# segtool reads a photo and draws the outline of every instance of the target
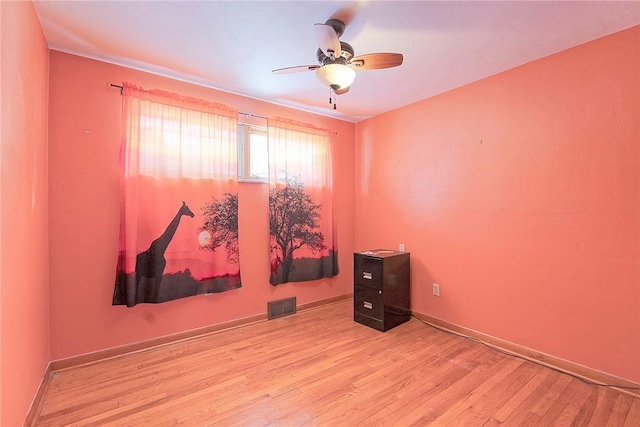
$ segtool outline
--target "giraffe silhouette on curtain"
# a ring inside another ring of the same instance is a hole
[[[169,224],[163,234],[152,242],[149,248],[145,251],[138,254],[136,258],[135,276],[136,280],[138,301],[151,302],[158,302],[161,281],[166,263],[164,255],[168,245],[172,239],[183,215],[194,217],[194,213],[189,208],[183,200],[181,206],[176,215]],[[141,288],[142,278],[150,279],[145,281],[146,286]]]

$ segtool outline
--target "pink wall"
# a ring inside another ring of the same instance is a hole
[[[51,350],[53,359],[63,358],[267,312],[266,301],[293,296],[302,304],[352,292],[352,259],[354,236],[354,124],[306,113],[125,68],[58,52],[52,50],[50,60],[50,180]],[[157,88],[237,106],[240,111],[262,116],[277,115],[331,129],[337,132],[335,195],[336,199],[341,273],[334,279],[272,287],[269,283],[267,196],[267,186],[259,184],[239,184],[239,216],[242,288],[220,294],[193,297],[156,305],[144,304],[131,308],[111,306],[116,264],[118,228],[118,187],[117,158],[121,120],[121,98],[118,89],[108,87],[107,82],[117,83],[129,81],[147,88]]]
[[[404,242],[412,255],[412,308],[416,311],[636,382],[640,381],[640,129],[640,27],[635,27],[357,124],[356,129],[356,250],[382,246],[393,248]],[[440,283],[441,297],[432,296],[432,283]]]
[[[404,243],[412,254],[413,310],[635,381],[640,381],[640,161],[638,124],[640,120],[640,27],[624,31],[355,125],[55,51],[49,54],[31,2],[0,2],[2,49],[2,110],[0,258],[0,425],[21,425],[48,361],[262,313],[268,300],[296,295],[300,304],[352,292],[352,251]],[[337,131],[336,198],[341,273],[336,279],[274,287],[268,284],[266,186],[257,184],[240,184],[240,213],[243,289],[210,296],[199,296],[157,305],[140,305],[132,309],[111,306],[117,244],[117,151],[120,128],[120,95],[105,83],[126,81],[234,105],[256,115],[280,115]],[[432,282],[441,283],[441,298],[431,296]]]
[[[48,49],[33,6],[31,2],[0,2],[2,51],[1,56],[1,167],[0,190],[1,199],[0,242],[1,253],[0,262],[0,426],[18,426],[22,424],[50,359],[49,349],[48,306],[49,302],[47,137]]]

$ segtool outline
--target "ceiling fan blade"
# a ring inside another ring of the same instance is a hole
[[[350,86],[342,89],[339,89],[334,91],[335,94],[338,95],[344,94],[348,92],[350,88]]]
[[[275,74],[284,74],[315,70],[321,67],[319,66],[321,65],[307,65],[303,66],[295,66],[282,68],[271,71]]]
[[[325,24],[318,24],[320,23],[314,25],[314,34],[319,46],[323,53],[329,57],[336,58],[340,57],[341,53],[341,45],[339,39],[333,26]]]
[[[401,65],[403,61],[403,55],[398,53],[375,53],[362,55],[352,58],[350,63],[354,68],[359,69],[368,70],[390,68]]]

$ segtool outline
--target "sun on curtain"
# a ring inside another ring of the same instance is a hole
[[[330,132],[326,130],[280,118],[268,119],[269,194],[270,260],[271,265],[270,282],[274,286],[282,283],[308,281],[331,277],[338,274],[336,229],[333,209],[332,138]]]
[[[139,303],[158,303],[199,294],[225,291],[241,287],[238,253],[237,169],[237,110],[223,105],[157,90],[147,90],[125,83],[123,91],[123,132],[120,151],[121,185],[119,248],[113,304],[133,306]]]

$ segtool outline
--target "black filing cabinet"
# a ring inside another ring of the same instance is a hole
[[[354,253],[354,320],[358,322],[381,331],[386,331],[409,320],[411,315],[410,306],[410,253],[379,249]]]

